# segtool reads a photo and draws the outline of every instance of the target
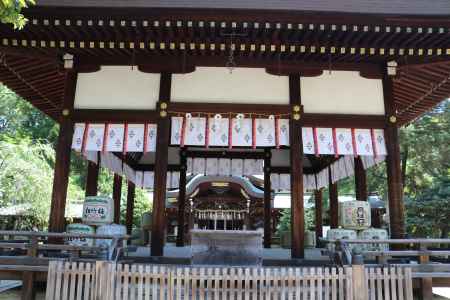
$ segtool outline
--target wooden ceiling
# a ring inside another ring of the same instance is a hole
[[[135,65],[146,71],[191,72],[198,66],[225,66],[232,50],[237,66],[258,67],[266,68],[270,73],[281,74],[296,72],[307,75],[309,70],[361,70],[363,76],[376,76],[388,61],[396,60],[400,67],[394,85],[395,104],[402,124],[413,120],[450,95],[450,18],[410,18],[331,14],[302,14],[298,12],[286,12],[274,13],[251,11],[224,11],[169,9],[136,10],[130,9],[83,9],[41,8],[26,11],[30,21],[23,31],[15,31],[6,25],[0,25],[0,80],[38,108],[56,120],[60,113],[64,89],[63,53],[69,53],[75,56],[76,65],[86,69],[99,65]]]

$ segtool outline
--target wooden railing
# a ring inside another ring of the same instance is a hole
[[[34,299],[34,282],[40,280],[45,281],[50,260],[59,259],[79,260],[90,261],[94,263],[97,259],[117,259],[120,252],[122,242],[130,237],[126,235],[119,236],[109,235],[62,233],[15,231],[0,231],[0,236],[10,238],[0,240],[0,248],[2,251],[9,250],[13,252],[11,255],[6,255],[0,254],[0,274],[4,279],[23,280],[22,299]],[[96,240],[101,239],[108,239],[113,241],[109,247],[97,246],[80,246],[63,244],[64,241],[71,238],[83,238]],[[89,257],[83,257],[79,254],[89,252],[93,254]],[[20,240],[15,238],[21,237],[26,239]],[[63,255],[64,251],[68,254]],[[103,254],[102,258],[99,255]]]
[[[95,265],[57,262],[51,262],[47,284],[47,300],[60,299],[90,299],[97,300],[146,299],[174,300],[183,299],[291,299],[308,300],[312,299],[335,300],[385,300],[412,300],[411,272],[409,268],[385,268],[368,271],[362,265],[342,268],[281,268],[199,267],[187,267],[152,265],[133,265],[99,262]],[[380,272],[383,277],[376,277]]]
[[[450,250],[429,250],[428,246],[434,244],[450,244],[450,239],[396,239],[376,240],[372,239],[340,240],[330,240],[322,239],[323,242],[334,244],[336,250],[329,253],[332,259],[338,258],[340,265],[350,264],[355,258],[354,254],[350,250],[349,245],[354,244],[358,245],[365,244],[405,245],[414,250],[390,250],[368,251],[361,251],[362,255],[375,257],[379,266],[384,266],[388,265],[388,259],[396,257],[417,257],[419,265],[410,265],[412,269],[412,277],[420,279],[422,299],[433,299],[432,291],[433,283],[433,278],[438,278],[450,282],[450,261],[448,258],[450,255]],[[431,264],[429,258],[435,256],[446,256],[448,263]],[[391,265],[398,265],[397,262]]]

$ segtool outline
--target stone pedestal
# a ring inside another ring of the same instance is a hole
[[[241,266],[260,266],[262,263],[262,233],[257,231],[240,231],[218,230],[191,230],[192,242],[191,241],[192,257],[192,263],[195,265],[218,265]]]

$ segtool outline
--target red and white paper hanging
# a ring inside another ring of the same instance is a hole
[[[75,123],[72,145],[72,149],[79,151],[91,151],[114,152],[142,152],[146,151],[151,152],[156,150],[156,140],[157,128],[156,124],[131,124],[99,123],[95,124],[89,123]]]

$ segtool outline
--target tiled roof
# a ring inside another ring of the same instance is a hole
[[[294,0],[199,0],[192,1],[182,0],[82,0],[75,1],[70,0],[40,0],[37,5],[42,6],[90,7],[117,7],[121,8],[125,7],[172,8],[192,8],[227,9],[244,9],[267,10],[291,10],[300,11],[323,12],[362,13],[375,14],[426,15],[450,15],[450,0],[312,0],[308,1]]]

